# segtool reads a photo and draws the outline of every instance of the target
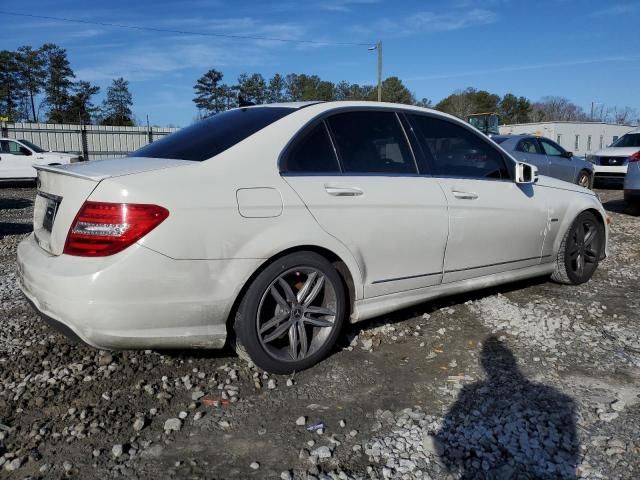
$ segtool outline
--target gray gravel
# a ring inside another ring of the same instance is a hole
[[[0,187],[0,478],[279,478],[283,479],[616,478],[640,478],[640,339],[638,325],[640,265],[640,218],[625,212],[618,191],[601,191],[613,218],[611,254],[591,282],[577,288],[536,280],[425,304],[347,329],[336,353],[313,369],[287,377],[272,376],[244,364],[229,352],[103,352],[72,342],[52,330],[33,313],[15,286],[15,248],[30,231],[33,187]]]

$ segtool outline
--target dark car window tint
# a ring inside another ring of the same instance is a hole
[[[420,115],[412,115],[412,120],[415,125],[416,133],[422,143],[425,150],[429,151],[434,159],[435,175],[472,178],[509,179],[510,176],[501,153],[477,134],[461,126],[446,120]]]
[[[395,113],[391,112],[369,111],[359,111],[338,114],[331,117],[327,120],[330,126],[343,166],[344,172],[363,173],[417,173],[416,166]]]
[[[199,161],[203,161],[215,156],[283,117],[295,111],[295,108],[279,107],[256,107],[252,108],[236,109],[219,113],[188,127],[182,129],[142,148],[130,154],[129,156],[164,158]]]
[[[542,147],[546,155],[551,156],[561,156],[563,155],[563,151],[560,147],[545,139],[541,139],[540,141],[542,145]]]
[[[324,123],[320,123],[304,136],[293,148],[287,157],[285,170],[288,172],[302,172],[331,173],[340,172],[339,165]]]
[[[527,138],[520,141],[517,146],[516,150],[524,153],[537,154],[541,154],[540,148],[536,140],[532,138]]]
[[[626,134],[621,137],[614,142],[611,146],[614,147],[640,147],[640,133],[635,134]]]

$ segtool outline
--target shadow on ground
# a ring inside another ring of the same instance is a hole
[[[0,199],[0,210],[8,210],[29,208],[33,205],[33,201],[29,199],[22,198],[18,199],[6,198],[2,198],[4,199]]]
[[[486,374],[486,380],[466,386],[461,390],[456,401],[445,416],[442,427],[435,435],[435,444],[442,463],[449,471],[459,474],[461,479],[493,479],[576,478],[576,469],[579,459],[579,445],[575,424],[576,406],[573,400],[552,387],[531,382],[519,370],[512,352],[494,336],[485,339],[481,354],[481,362]]]
[[[33,230],[33,224],[10,222],[0,222],[0,238],[9,235],[17,235],[29,233]]]
[[[620,199],[616,199],[614,200],[610,200],[603,203],[604,208],[608,211],[623,214],[634,216],[640,216],[640,208],[636,207],[635,208],[627,204],[624,200]]]

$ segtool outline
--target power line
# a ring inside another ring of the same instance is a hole
[[[0,11],[0,15],[7,15],[59,21],[109,27],[122,28],[137,30],[188,35],[253,40],[274,41],[286,43],[307,44],[334,46],[365,46],[370,47],[373,43],[341,42],[336,42],[312,40],[302,40],[246,35],[242,35],[188,31],[167,29],[141,26],[120,24],[103,22],[41,15],[14,12]]]

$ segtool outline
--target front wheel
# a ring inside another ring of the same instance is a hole
[[[590,188],[591,186],[591,175],[586,171],[581,171],[579,175],[576,183],[580,186],[586,188]]]
[[[323,257],[313,252],[297,252],[276,260],[257,276],[248,289],[239,306],[234,325],[236,352],[243,358],[252,360],[258,367],[275,374],[287,374],[311,367],[327,355],[335,343],[344,322],[347,311],[347,298],[341,277],[331,263]]]
[[[587,282],[592,276],[597,267],[603,251],[605,239],[604,228],[593,213],[584,211],[578,216],[566,233],[561,244],[556,261],[556,268],[551,278],[560,283],[577,285]]]

